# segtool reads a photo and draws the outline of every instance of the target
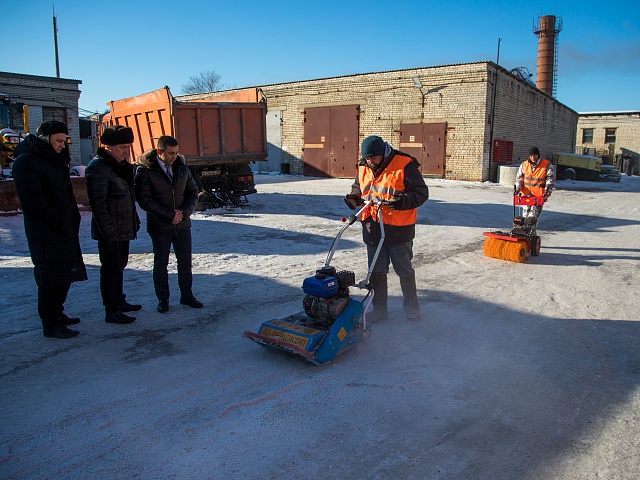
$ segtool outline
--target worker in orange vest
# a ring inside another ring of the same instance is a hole
[[[520,165],[516,177],[515,189],[516,193],[525,196],[531,195],[545,198],[545,202],[551,196],[555,181],[555,174],[552,163],[547,160],[540,157],[540,153],[538,148],[534,146],[529,149],[529,158]],[[542,210],[542,205],[538,206],[528,206],[524,207],[523,216],[534,216],[538,219]]]
[[[373,321],[385,320],[388,316],[387,303],[387,275],[391,263],[399,278],[403,297],[403,309],[406,317],[411,320],[419,320],[421,316],[417,294],[415,272],[412,266],[413,250],[413,241],[415,237],[416,209],[428,199],[429,191],[419,170],[419,164],[416,159],[407,154],[395,150],[379,136],[369,136],[363,140],[361,147],[361,159],[358,164],[358,171],[351,192],[345,197],[345,201],[350,208],[354,209],[370,200],[384,202],[379,209],[374,205],[362,215],[363,239],[367,246],[369,264],[374,257],[381,235],[378,216],[382,215],[385,231],[385,239],[370,278],[370,284],[374,290],[373,305]]]

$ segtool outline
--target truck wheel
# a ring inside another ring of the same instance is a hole
[[[541,242],[541,240],[539,236],[534,236],[532,237],[531,238],[531,255],[534,256],[538,256],[540,252]]]
[[[568,180],[575,180],[576,178],[576,174],[575,170],[571,168],[567,168],[563,173],[563,179]]]

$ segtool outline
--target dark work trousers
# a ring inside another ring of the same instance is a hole
[[[407,277],[415,274],[412,265],[413,251],[412,253],[413,241],[404,243],[391,245],[383,245],[373,270],[373,273],[388,274],[391,263],[398,277]],[[368,259],[370,264],[378,245],[371,245],[367,244]]]
[[[107,241],[98,240],[99,257],[101,262],[100,277],[100,289],[106,313],[109,314],[119,311],[117,307],[125,302],[126,296],[123,292],[123,272],[128,263],[129,249],[129,241],[117,241],[117,248],[109,249]]]
[[[43,287],[38,287],[38,312],[42,322],[43,328],[47,329],[52,328],[58,325],[60,316],[64,309],[63,305],[66,300],[71,284],[70,283],[65,285],[51,288]]]
[[[169,260],[170,250],[172,245],[176,256],[178,276],[178,284],[181,294],[182,299],[190,298],[192,295],[192,246],[191,229],[187,228],[174,232],[150,234],[153,243],[154,261],[153,278],[156,295],[159,301],[168,300],[170,295],[167,269]]]

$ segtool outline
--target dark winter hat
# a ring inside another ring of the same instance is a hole
[[[47,136],[60,133],[65,133],[63,134],[68,135],[68,130],[65,124],[59,121],[45,121],[39,125],[36,131],[36,136]]]
[[[363,141],[361,147],[361,155],[363,159],[364,159],[379,155],[384,155],[385,151],[385,143],[381,137],[377,136],[367,136]]]
[[[128,127],[121,125],[116,125],[107,128],[104,130],[100,138],[101,143],[105,145],[112,146],[123,144],[129,144],[133,143],[134,137],[132,129]]]
[[[531,147],[528,152],[529,156],[533,155],[537,155],[540,156],[540,152],[538,148],[536,147]]]

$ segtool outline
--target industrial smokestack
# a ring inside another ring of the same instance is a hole
[[[555,91],[557,79],[557,37],[562,28],[562,19],[553,15],[539,16],[539,24],[534,26],[534,33],[539,37],[538,50],[538,57],[536,75],[536,87],[548,94],[555,96]]]

